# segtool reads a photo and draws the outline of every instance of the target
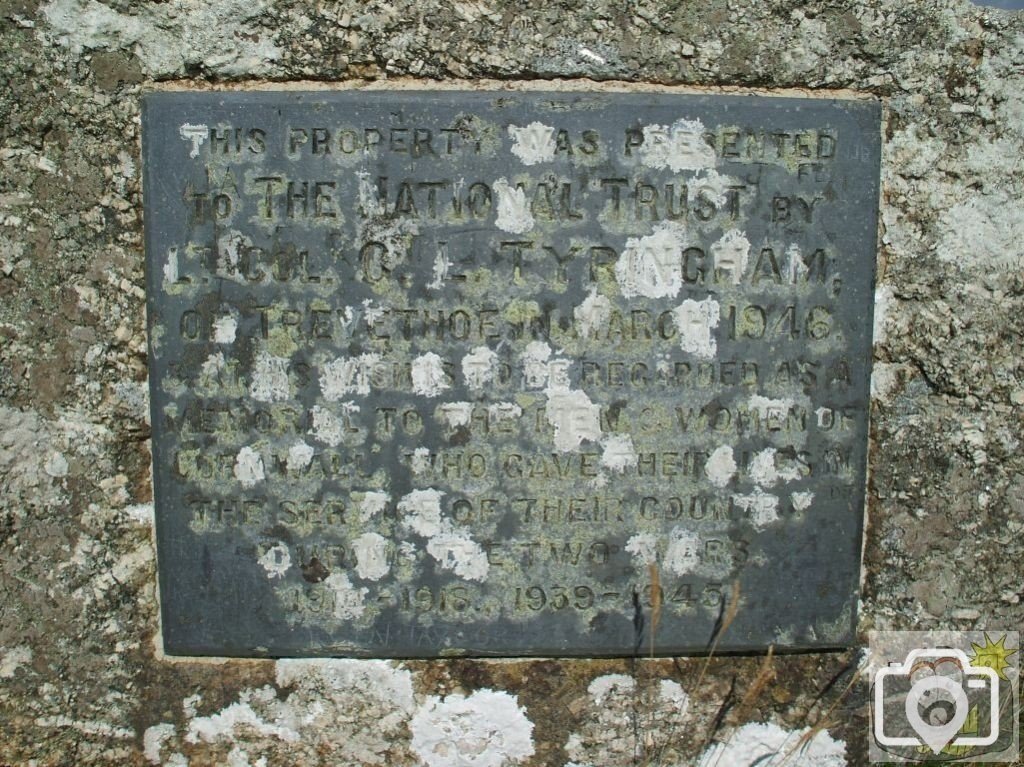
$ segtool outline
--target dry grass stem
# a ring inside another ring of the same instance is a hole
[[[650,657],[653,658],[655,653],[655,640],[660,619],[662,607],[662,591],[660,585],[660,573],[656,563],[649,564],[649,570],[651,586],[651,603],[652,607],[651,612],[650,635]]]
[[[740,719],[746,715],[753,704],[761,695],[765,689],[777,676],[774,666],[774,645],[770,645],[766,654],[751,685],[733,712],[734,717]]]
[[[736,580],[732,585],[729,602],[721,618],[720,624],[713,637],[708,654],[700,672],[695,689],[699,689],[714,655],[721,637],[732,623],[738,613],[740,598],[740,581]]]

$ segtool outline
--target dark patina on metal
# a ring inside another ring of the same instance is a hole
[[[143,140],[155,502],[164,646],[171,654],[257,656],[631,655],[706,652],[724,613],[735,614],[716,646],[725,651],[846,646],[852,640],[858,591],[867,436],[879,159],[879,107],[874,101],[638,93],[350,92],[152,93],[144,99]]]

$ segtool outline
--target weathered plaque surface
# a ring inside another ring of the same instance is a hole
[[[729,650],[841,646],[852,638],[858,587],[867,426],[879,156],[879,107],[867,101],[632,93],[406,92],[150,93],[143,117],[155,495],[164,647],[176,654],[414,656],[659,654],[704,651],[727,612],[736,611],[717,647]]]

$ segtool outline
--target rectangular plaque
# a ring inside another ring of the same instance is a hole
[[[879,162],[879,106],[872,101],[641,93],[349,92],[152,93],[144,98],[143,133],[154,475],[163,638],[168,653],[255,656],[623,655],[704,652],[721,624],[720,650],[840,647],[852,640],[858,588],[866,453]]]

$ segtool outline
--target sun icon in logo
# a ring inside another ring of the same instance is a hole
[[[971,642],[971,665],[978,667],[983,666],[994,670],[1002,680],[1008,680],[1004,670],[1012,666],[1006,660],[1019,651],[1015,649],[1009,649],[1005,647],[1006,636],[1001,636],[997,642],[993,642],[986,631],[984,646]]]

